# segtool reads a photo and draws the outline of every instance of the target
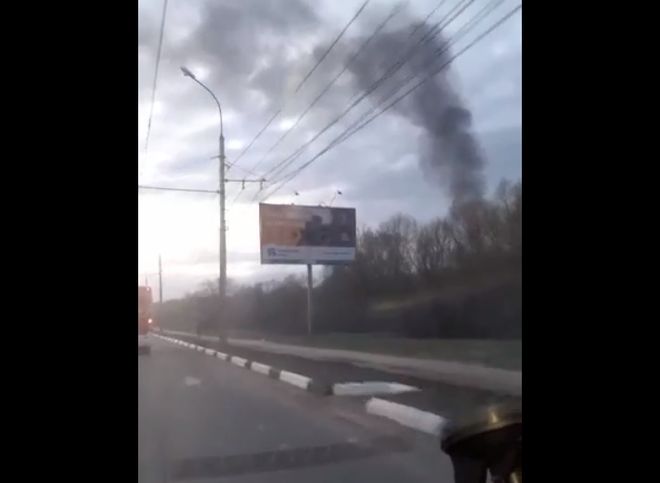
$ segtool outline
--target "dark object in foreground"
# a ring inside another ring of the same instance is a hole
[[[146,345],[141,345],[143,346],[138,345],[138,355],[150,355],[151,350],[150,346]]]
[[[519,403],[509,403],[500,405],[488,407],[469,418],[451,423],[444,432],[441,444],[442,449],[451,457],[454,469],[455,483],[485,483],[488,471],[493,482],[522,483],[522,409]]]

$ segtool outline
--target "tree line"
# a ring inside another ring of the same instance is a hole
[[[314,332],[380,332],[416,337],[517,338],[521,332],[522,186],[522,182],[502,181],[492,197],[452,206],[446,216],[421,223],[410,215],[396,214],[375,228],[364,227],[358,231],[356,257],[354,263],[344,266],[326,266],[313,290]],[[223,330],[238,329],[281,334],[302,334],[307,331],[305,276],[290,276],[282,280],[234,288],[223,309],[219,310],[215,283],[208,282],[199,290],[182,299],[165,302],[160,309],[161,324],[166,327],[213,332],[219,327]]]

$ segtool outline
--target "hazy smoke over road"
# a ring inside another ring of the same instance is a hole
[[[483,171],[485,162],[479,145],[472,131],[472,115],[450,83],[449,76],[450,69],[446,68],[395,106],[396,111],[424,130],[421,140],[410,139],[411,144],[421,141],[422,148],[421,155],[422,168],[447,189],[454,202],[458,204],[482,197],[485,185]],[[374,102],[384,100],[405,80],[414,75],[419,75],[408,86],[449,62],[452,54],[446,47],[448,42],[440,35],[426,37],[430,40],[417,44],[431,28],[425,25],[411,36],[414,27],[383,33],[374,38],[364,55],[351,65],[350,69],[357,79],[358,89],[365,90],[387,72],[390,67],[409,51],[406,63],[371,95]]]

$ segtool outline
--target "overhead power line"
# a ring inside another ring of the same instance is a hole
[[[298,92],[302,86],[326,57],[350,26],[357,18],[371,0],[366,0],[353,17],[342,30],[337,37],[322,56],[308,73],[295,90],[294,93]],[[278,116],[283,111],[283,106],[276,111],[245,148],[234,160],[235,165],[253,145]],[[269,148],[266,154],[270,153],[281,141],[285,137],[286,133],[285,135]],[[260,165],[266,155],[264,155],[252,168],[253,172],[259,164]]]
[[[233,162],[233,166],[235,166],[241,158],[252,146],[256,142],[263,132],[267,129],[277,116],[281,113],[281,109],[278,109],[267,122],[260,130],[245,148],[239,154]]]
[[[229,205],[228,210],[231,210],[239,198],[246,189],[246,187],[245,186],[241,186],[241,188],[236,194],[236,195],[231,201]]]
[[[451,38],[439,49],[434,52],[436,58],[438,58],[444,53],[472,28],[497,6],[503,2],[503,0],[492,0],[470,19],[461,26]],[[365,119],[369,117],[373,112],[412,80],[425,72],[411,74],[402,82],[396,85],[394,89],[386,95],[383,99],[361,115],[351,126],[357,126]],[[451,9],[441,21],[436,24],[437,25],[444,23],[443,29],[457,18],[473,0],[471,0],[466,4],[460,10],[455,12],[455,8]],[[294,162],[295,158],[290,160],[275,173],[270,178],[272,183],[276,183],[288,176],[289,173],[281,174],[283,170]],[[405,60],[393,71],[388,76],[387,72],[383,77],[389,77],[405,64]],[[417,43],[425,42],[425,35]],[[433,37],[439,35],[440,31],[436,31]],[[457,6],[465,2],[458,2]],[[405,55],[406,60],[410,58]],[[303,153],[301,151],[296,157]]]
[[[409,35],[411,37],[424,25],[425,25],[428,20],[446,1],[447,0],[441,0],[426,16],[424,19],[415,26]]]
[[[448,25],[470,5],[474,0],[459,0],[439,21],[434,23],[427,31],[422,33],[421,37],[416,40],[415,47],[424,43],[427,43],[436,37],[440,32],[443,29]],[[349,102],[352,102],[362,95],[359,92],[352,96]],[[464,4],[463,8],[450,19],[455,10]],[[420,29],[417,29],[409,35],[409,39],[413,38],[415,32]],[[431,16],[435,9],[427,15],[426,20]],[[407,54],[402,57],[404,57],[404,64],[408,59],[405,58]],[[402,53],[402,50],[398,50],[397,55]],[[421,28],[424,24],[418,26]]]
[[[434,52],[437,59],[443,54],[473,28],[505,1],[503,0],[492,0],[487,4],[470,19],[461,26],[447,42],[444,46]],[[351,126],[357,126],[370,116],[376,110],[390,99],[406,85],[411,81],[421,76],[423,73],[414,73],[410,75],[399,84],[385,96],[383,96],[382,100],[363,113]],[[429,67],[425,72],[429,71],[433,66],[433,62]],[[338,141],[343,141],[343,138]]]
[[[295,151],[285,158],[263,175],[268,178],[275,183],[277,176],[281,173],[299,157],[307,147],[343,118],[364,99],[366,98],[387,80],[395,74],[404,64],[410,60],[417,49],[423,41],[425,37],[422,37],[403,53],[397,61],[391,65],[388,69],[380,78],[375,81],[356,99],[338,116]],[[449,12],[437,25],[445,21],[452,12]],[[453,21],[464,9],[454,14]],[[433,36],[437,36],[441,32],[437,31]],[[470,0],[469,4],[474,0]]]
[[[329,148],[342,142],[352,134],[351,129],[357,128],[358,131],[362,128],[361,123],[373,113],[378,108],[389,100],[412,80],[420,76],[420,72],[409,76],[379,102],[363,114],[330,143]],[[445,45],[434,52],[435,56],[438,57],[447,52],[451,46],[457,42],[460,38],[477,24],[503,2],[503,0],[493,0],[461,27],[448,41]],[[288,173],[277,179],[271,178],[272,182],[276,183],[288,176],[291,173]]]
[[[504,15],[492,25],[446,61],[443,65],[407,90],[402,94],[396,98],[384,108],[361,124],[353,128],[350,126],[313,157],[294,171],[293,171],[265,196],[260,200],[263,202],[289,182],[320,157],[334,147],[352,136],[358,132],[410,94],[445,68],[458,57],[463,54],[505,22],[508,19],[521,9],[522,4],[518,4],[517,6]]]
[[[145,142],[145,157],[148,150],[149,141],[152,122],[154,109],[156,93],[159,68],[161,57],[164,32],[168,0],[164,0],[160,26],[159,36],[157,50],[155,66],[152,87],[150,109],[148,120]]]
[[[138,185],[138,189],[156,190],[163,191],[191,192],[208,193],[219,194],[219,190],[191,189],[193,188],[180,188],[162,187],[156,186]]]
[[[295,90],[296,94],[323,61],[349,28],[362,12],[368,4],[370,0],[366,0],[338,35],[314,66],[302,80]]]
[[[243,172],[250,175],[256,176],[256,174],[253,170],[239,166],[236,166],[236,162],[232,163],[226,162],[225,164],[227,165],[227,169],[234,168],[238,169]]]
[[[426,43],[430,42],[435,35],[444,29],[460,15],[469,6],[475,1],[473,0],[461,0],[452,7],[442,20],[438,22],[422,36],[420,40]]]
[[[379,112],[355,128],[355,123],[346,129],[323,149],[307,162],[292,172],[284,179],[280,183],[277,187],[261,200],[262,202],[284,186],[289,181],[296,177],[299,173],[332,148],[344,141],[365,127],[378,117],[383,114],[423,84],[436,75],[456,59],[493,31],[520,9],[523,5],[519,4],[478,36],[462,49],[453,56],[438,69],[398,97]]]
[[[349,58],[342,69],[335,76],[319,93],[307,107],[298,117],[296,120],[264,154],[261,158],[251,169],[256,170],[266,158],[285,138],[302,120],[306,115],[316,104],[330,89],[341,76],[347,71],[350,66],[365,49],[371,41],[385,26],[395,15],[399,13],[403,5],[400,3],[395,6],[387,17],[376,28],[372,33]]]

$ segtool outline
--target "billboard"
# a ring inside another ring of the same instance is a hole
[[[259,204],[261,264],[346,264],[354,261],[356,249],[356,212],[354,208],[341,208],[314,206]]]

